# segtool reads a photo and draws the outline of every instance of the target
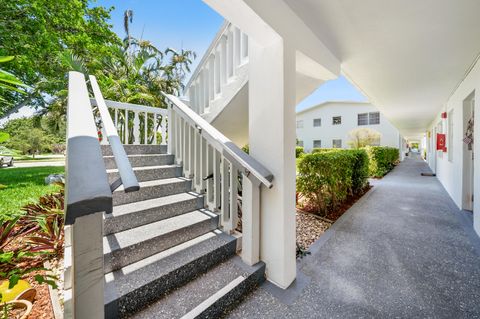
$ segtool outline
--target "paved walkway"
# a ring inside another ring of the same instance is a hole
[[[298,274],[296,282],[286,291],[279,289],[267,282],[253,293],[228,316],[232,318],[454,318],[480,318],[480,241],[473,231],[471,213],[459,211],[436,178],[419,176],[422,171],[429,171],[427,165],[419,159],[409,157],[383,179],[375,182],[375,186],[344,215],[311,248],[312,253],[298,263]]]

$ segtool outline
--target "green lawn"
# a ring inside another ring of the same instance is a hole
[[[50,174],[60,173],[64,173],[64,167],[33,167],[29,168],[12,168],[8,169],[4,168],[0,169],[0,215],[19,213],[21,207],[28,203],[37,201],[40,196],[57,190],[59,186],[55,185],[45,185],[44,179]]]

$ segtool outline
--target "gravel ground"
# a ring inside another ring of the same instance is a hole
[[[326,231],[331,225],[331,224],[316,217],[312,213],[307,213],[297,210],[296,215],[296,233],[297,243],[304,249],[308,249],[308,247]]]

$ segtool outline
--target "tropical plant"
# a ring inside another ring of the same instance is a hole
[[[11,102],[4,98],[1,93],[8,92],[13,95],[26,94],[24,89],[28,87],[23,83],[16,77],[12,74],[0,68],[0,102],[1,102],[7,105],[11,105]],[[0,63],[8,62],[14,60],[15,56],[0,56]]]

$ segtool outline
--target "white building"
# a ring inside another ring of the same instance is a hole
[[[349,148],[349,132],[358,128],[370,128],[380,133],[381,135],[378,145],[400,148],[401,135],[398,131],[372,104],[364,102],[340,101],[329,101],[308,108],[301,111],[297,112],[296,134],[298,141],[298,145],[304,147],[306,152],[310,152],[314,148]]]

